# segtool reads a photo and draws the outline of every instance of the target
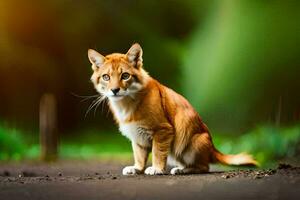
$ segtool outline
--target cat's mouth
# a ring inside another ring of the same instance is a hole
[[[125,95],[115,94],[117,95],[110,95],[109,98],[114,100],[118,100],[122,99]]]

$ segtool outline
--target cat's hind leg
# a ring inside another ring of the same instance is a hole
[[[209,171],[210,155],[211,142],[210,137],[208,133],[202,133],[198,134],[195,134],[192,139],[190,146],[183,152],[181,156],[177,158],[180,164],[176,167],[172,168],[170,172],[172,175],[181,174],[193,174],[206,173]]]

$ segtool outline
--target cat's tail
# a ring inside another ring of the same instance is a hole
[[[222,164],[229,165],[234,165],[253,166],[259,166],[259,163],[250,155],[246,153],[234,154],[236,155],[229,154],[227,155],[220,152],[217,149],[213,148],[212,156],[213,158],[213,162],[218,162]]]

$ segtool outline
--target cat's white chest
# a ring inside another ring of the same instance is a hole
[[[111,108],[113,113],[115,117],[119,122],[123,122],[127,120],[134,112],[135,107],[134,106],[127,108],[126,109],[118,104],[118,102],[112,101],[110,101]]]
[[[131,115],[131,111],[119,109],[120,108],[113,107],[114,113],[116,118],[120,121],[124,121]]]
[[[144,127],[138,123],[134,122],[130,122],[132,123],[121,123],[119,129],[123,135],[130,139],[132,141],[143,146],[151,146],[152,136],[152,131],[149,129],[145,127]]]

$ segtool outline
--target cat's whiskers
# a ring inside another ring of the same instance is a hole
[[[103,111],[103,106],[105,102],[105,100],[108,98],[105,96],[101,96],[97,102],[95,103],[97,104],[94,111],[94,117],[96,115],[97,109],[102,102],[102,113]]]
[[[71,95],[75,96],[76,97],[81,98],[83,99],[79,102],[83,102],[93,98],[96,98],[100,96],[99,94],[93,95],[78,95],[72,92]]]
[[[102,95],[101,97],[100,95],[96,98],[98,99],[93,100],[91,104],[89,106],[85,114],[85,118],[86,118],[88,114],[97,104],[99,100],[101,100]]]

